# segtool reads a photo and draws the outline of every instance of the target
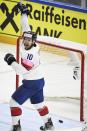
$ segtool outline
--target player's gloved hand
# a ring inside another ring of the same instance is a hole
[[[28,9],[24,4],[20,3],[17,4],[19,11],[20,12],[22,13],[20,14],[27,14],[28,15],[30,11]]]
[[[79,80],[80,78],[80,67],[79,66],[75,66],[73,70],[73,77],[75,80]]]
[[[16,62],[15,56],[14,58],[13,54],[7,53],[4,58],[4,60],[8,63],[6,64],[11,65],[15,60]]]

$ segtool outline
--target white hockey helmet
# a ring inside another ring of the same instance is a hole
[[[29,32],[24,32],[23,34],[23,38],[31,38],[33,40],[31,41],[36,41],[37,37],[37,34],[35,32],[27,31]]]

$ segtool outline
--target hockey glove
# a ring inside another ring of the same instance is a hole
[[[30,11],[28,9],[24,4],[19,3],[17,4],[19,11],[20,12],[22,13],[20,14],[27,14],[28,15]]]
[[[15,61],[17,60],[15,58],[12,54],[8,53],[7,53],[4,58],[4,60],[8,63],[6,64],[10,65]]]
[[[75,80],[79,80],[80,76],[80,67],[76,66],[75,68],[74,66],[73,73],[73,77]]]

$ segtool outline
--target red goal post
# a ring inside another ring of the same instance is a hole
[[[47,42],[42,40],[38,40],[37,43],[39,43],[41,48],[41,50],[47,50],[47,52],[50,52],[54,54],[60,55],[60,54],[67,55],[67,51],[72,51],[78,53],[80,55],[81,63],[81,74],[80,89],[80,120],[83,121],[84,119],[84,72],[85,58],[84,52],[81,50],[69,47],[63,46],[60,44],[58,45],[57,43],[56,45],[52,42]],[[17,39],[16,54],[16,58],[18,63],[20,63],[20,44],[21,42],[19,41],[22,41],[22,37],[20,37]],[[16,88],[18,88],[19,84],[19,77],[20,76],[16,75]],[[59,49],[61,51],[56,51]],[[64,54],[63,53],[64,51]]]

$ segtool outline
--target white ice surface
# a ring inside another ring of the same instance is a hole
[[[56,96],[54,97],[60,96],[60,97],[64,96],[75,97],[79,97],[80,95],[80,81],[76,80],[78,81],[73,80],[72,75],[72,67],[64,65],[65,64],[62,65],[63,62],[60,57],[59,59],[58,57],[56,61],[56,55],[54,60],[50,62],[48,55],[44,55],[43,59],[47,56],[49,60],[49,64],[45,63],[43,63],[45,75],[46,85],[44,92],[45,92],[45,96],[52,97]],[[61,130],[69,130],[71,131],[76,130],[80,131],[81,129],[81,124],[79,123],[80,111],[80,104],[78,100],[77,101],[64,99],[63,100],[59,99],[58,101],[55,97],[55,101],[46,101],[46,103],[48,106],[52,116],[54,120],[55,126],[56,127],[58,128],[58,131]],[[8,103],[10,99],[12,93],[14,92],[15,88],[15,73],[10,66],[9,66],[4,62],[4,58],[5,54],[9,52],[14,54],[15,55],[16,50],[15,46],[10,46],[12,45],[7,44],[3,46],[3,44],[0,44],[0,85],[1,89],[0,94],[0,102],[3,103]],[[23,126],[25,130],[30,131],[38,131],[39,128],[38,128],[41,123],[39,116],[38,115],[38,120],[36,119],[37,117],[37,112],[36,114],[34,110],[30,110],[34,107],[28,102],[30,101],[28,101],[23,105],[29,108],[29,110],[24,108],[23,118],[22,122],[24,122]],[[2,130],[4,131],[10,128],[11,124],[11,119],[9,113],[9,109],[7,104],[5,105],[1,104],[0,107],[0,118],[1,116],[0,123],[0,131]],[[64,121],[64,123],[63,124],[57,123],[59,119],[63,119]],[[29,130],[26,129],[28,128]],[[67,75],[66,73],[67,71]],[[50,77],[50,81],[49,79]],[[67,87],[67,91],[66,89]],[[34,115],[34,119],[33,117]]]
[[[22,118],[21,116],[21,121],[22,131],[39,131],[39,127],[44,124],[43,123],[43,122],[39,115],[36,111],[31,109],[27,109],[23,107],[22,109],[23,113]],[[77,129],[81,129],[81,125],[82,125],[80,122],[69,119],[67,119],[63,117],[53,114],[50,114],[50,115],[52,118],[54,124],[55,130],[53,131],[66,130]],[[1,109],[0,114],[0,131],[9,131],[11,128],[11,118],[10,114],[9,105],[7,104],[0,104],[0,111]],[[63,122],[64,123],[60,123],[59,120],[62,120]]]

